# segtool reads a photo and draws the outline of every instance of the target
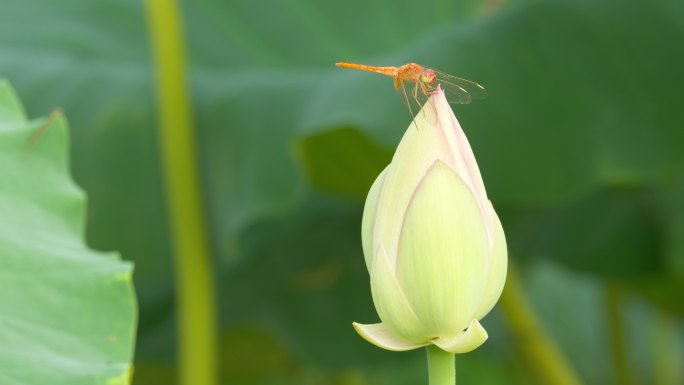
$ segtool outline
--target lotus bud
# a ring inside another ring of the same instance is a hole
[[[442,91],[438,87],[404,135],[391,162],[376,179],[367,196],[362,221],[362,243],[366,265],[369,272],[374,305],[382,322],[375,324],[354,324],[355,329],[366,340],[384,349],[402,351],[433,344],[449,353],[466,353],[478,347],[489,337],[479,322],[495,305],[503,289],[507,268],[507,248],[502,226],[487,196],[475,158],[463,131]]]

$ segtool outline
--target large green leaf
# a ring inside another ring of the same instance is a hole
[[[68,128],[60,113],[53,114],[54,119],[28,121],[14,92],[6,81],[0,80],[0,222],[0,383],[9,385],[80,384],[124,385],[130,382],[136,318],[136,303],[131,282],[132,264],[121,261],[117,254],[97,252],[87,247],[84,240],[85,195],[70,178],[68,166]]]

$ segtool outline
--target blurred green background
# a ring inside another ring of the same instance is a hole
[[[584,384],[684,384],[684,102],[684,2],[676,0],[631,1],[606,0],[322,1],[234,1],[200,0],[181,2],[202,195],[207,218],[217,290],[221,383],[253,385],[298,384],[427,384],[424,352],[391,353],[373,347],[355,334],[350,322],[377,322],[360,245],[360,222],[363,200],[373,180],[387,162],[411,119],[388,77],[334,68],[336,60],[393,66],[413,61],[479,82],[488,89],[489,99],[454,109],[473,147],[490,197],[502,221],[524,290],[543,326]],[[136,264],[134,276],[140,307],[134,385],[176,384],[176,314],[173,264],[158,143],[153,52],[144,2],[129,0],[0,0],[0,75],[12,82],[31,116],[47,115],[55,106],[63,108],[72,128],[72,172],[89,197],[87,240],[93,248],[117,251]],[[518,333],[498,307],[482,322],[491,337],[482,348],[457,358],[458,384],[545,384],[537,363],[521,352],[529,341]]]

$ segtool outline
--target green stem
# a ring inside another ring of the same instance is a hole
[[[652,317],[650,335],[653,369],[653,381],[649,383],[656,385],[661,385],[684,384],[684,366],[680,364],[684,361],[684,343],[681,338],[681,334],[677,318],[656,308]]]
[[[429,345],[427,348],[427,354],[429,378],[429,385],[456,385],[455,364],[454,353],[449,353],[433,345]]]
[[[155,59],[161,154],[161,162],[165,179],[166,197],[173,251],[175,256],[176,292],[177,296],[180,384],[189,385],[217,385],[217,368],[215,288],[199,188],[192,117],[186,89],[184,51],[178,9],[174,0],[147,0],[148,20]]]
[[[627,355],[628,349],[625,343],[624,334],[624,326],[621,315],[621,305],[623,296],[619,288],[612,284],[608,284],[605,290],[606,296],[606,305],[610,343],[611,351],[615,365],[618,383],[624,385],[629,385],[634,384],[634,375],[629,364]]]
[[[535,373],[541,383],[549,385],[579,385],[583,383],[552,339],[544,330],[533,308],[527,299],[513,264],[509,262],[509,269],[505,287],[499,302],[499,306],[507,319],[511,332],[517,340],[522,357],[528,362],[530,367]]]

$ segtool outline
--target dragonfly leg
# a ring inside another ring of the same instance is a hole
[[[397,89],[401,94],[407,108],[413,120],[415,119],[415,115],[413,114],[411,104],[410,106],[410,101],[407,94],[404,83],[400,81],[399,82],[399,86]]]
[[[422,107],[421,104],[420,100],[418,98],[418,92],[419,82],[415,82],[415,83],[414,87],[412,91],[412,95],[419,107]]]
[[[420,86],[421,90],[421,91],[425,91],[424,88],[425,87],[423,83],[419,82],[415,82],[412,92],[412,96],[416,103],[417,103],[419,110],[419,114],[423,107],[423,103],[421,101],[419,97],[418,91]],[[423,115],[426,116],[428,115]]]
[[[428,89],[428,88],[425,83],[421,82],[420,84],[421,90],[422,91],[424,95],[429,96],[427,97],[431,96],[434,90],[435,89]]]
[[[426,118],[430,117],[430,115],[425,108],[429,108],[432,113],[431,123],[436,123],[437,112],[435,106],[431,97],[435,90],[427,84],[423,82],[416,82],[413,94],[414,98],[422,108],[421,110]],[[428,106],[424,108],[420,101],[418,95],[418,90],[419,86],[422,93],[427,99],[425,102]]]
[[[422,91],[427,96],[425,88],[424,90],[425,85],[421,82],[416,82],[413,89],[412,95],[418,106],[418,107],[422,109],[423,105],[419,97],[418,90],[419,92],[419,87],[421,88],[420,91]]]

